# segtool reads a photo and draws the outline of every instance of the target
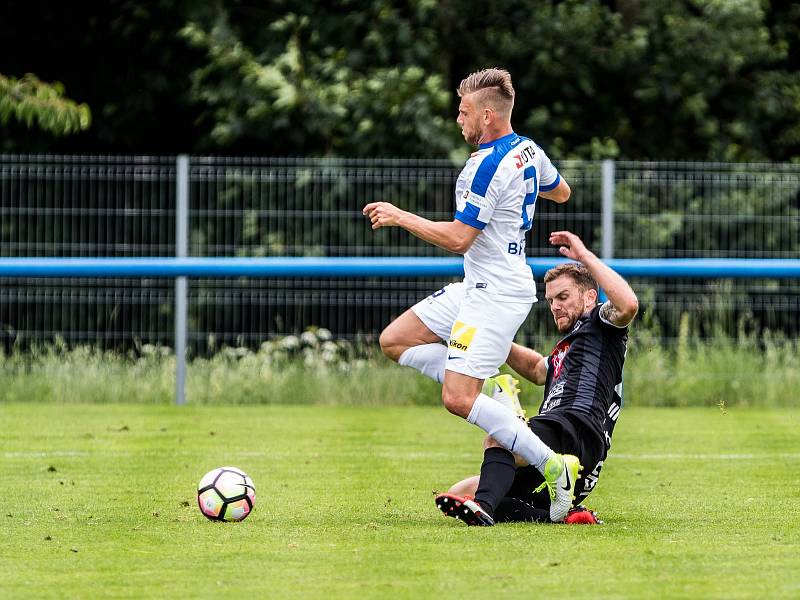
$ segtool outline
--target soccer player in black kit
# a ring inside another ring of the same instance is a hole
[[[575,485],[574,505],[578,505],[594,488],[611,444],[614,426],[622,406],[622,373],[627,343],[628,325],[637,313],[639,300],[626,281],[586,248],[577,235],[563,231],[551,233],[550,244],[558,245],[561,254],[577,262],[559,265],[545,274],[546,297],[557,328],[563,336],[547,358],[533,350],[514,344],[506,363],[518,373],[537,384],[545,386],[543,401],[538,414],[528,421],[529,426],[553,451],[578,456],[583,470]],[[471,525],[492,525],[496,522],[536,521],[549,522],[550,492],[537,469],[518,464],[519,459],[492,439],[487,437],[481,474],[455,484],[448,493],[437,496],[436,504],[446,515],[458,518]],[[568,513],[566,522],[593,522],[593,518],[577,512]],[[608,298],[604,304],[598,304],[598,283]]]

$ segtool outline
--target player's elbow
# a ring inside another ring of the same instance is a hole
[[[571,189],[569,185],[562,179],[559,186],[554,191],[553,195],[552,200],[559,204],[567,202],[571,196]]]
[[[539,194],[542,197],[559,204],[567,202],[571,195],[571,189],[565,180],[561,179],[558,184],[554,189],[546,191],[540,191]]]
[[[630,323],[635,317],[638,312],[639,306],[638,300],[636,296],[632,296],[621,303],[623,305],[617,307],[621,322]]]
[[[450,249],[454,253],[462,255],[466,253],[470,248],[474,240],[474,239],[459,238],[452,241]]]

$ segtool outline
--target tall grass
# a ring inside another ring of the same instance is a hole
[[[437,405],[441,387],[412,370],[392,364],[373,347],[355,349],[346,343],[329,340],[322,329],[320,335],[309,333],[263,344],[257,352],[244,348],[226,348],[209,358],[196,358],[189,363],[186,390],[188,402],[198,404]],[[800,348],[797,341],[768,337],[731,340],[723,337],[704,342],[688,337],[685,328],[676,344],[666,347],[652,339],[640,338],[629,349],[625,370],[624,401],[633,406],[800,406]],[[169,349],[144,346],[135,354],[123,355],[86,346],[70,348],[60,343],[0,357],[0,400],[7,402],[129,403],[169,404],[174,400],[175,358]],[[532,413],[541,401],[542,389],[523,381],[523,402]]]

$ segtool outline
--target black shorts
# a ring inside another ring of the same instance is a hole
[[[549,416],[534,416],[528,422],[529,428],[546,444],[557,453],[574,455],[578,457],[583,468],[575,488],[575,505],[580,504],[594,487],[606,453],[605,442],[589,429],[565,417]],[[550,500],[547,490],[543,489],[538,493],[533,492],[544,480],[542,475],[534,466],[526,466],[518,469],[511,489],[507,495],[524,501],[537,508],[549,508]]]

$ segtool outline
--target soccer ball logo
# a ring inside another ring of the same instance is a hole
[[[249,515],[253,508],[255,501],[255,489],[252,479],[239,469],[234,467],[221,467],[208,472],[200,481],[198,488],[198,504],[201,512],[209,519],[220,521],[242,521]]]

